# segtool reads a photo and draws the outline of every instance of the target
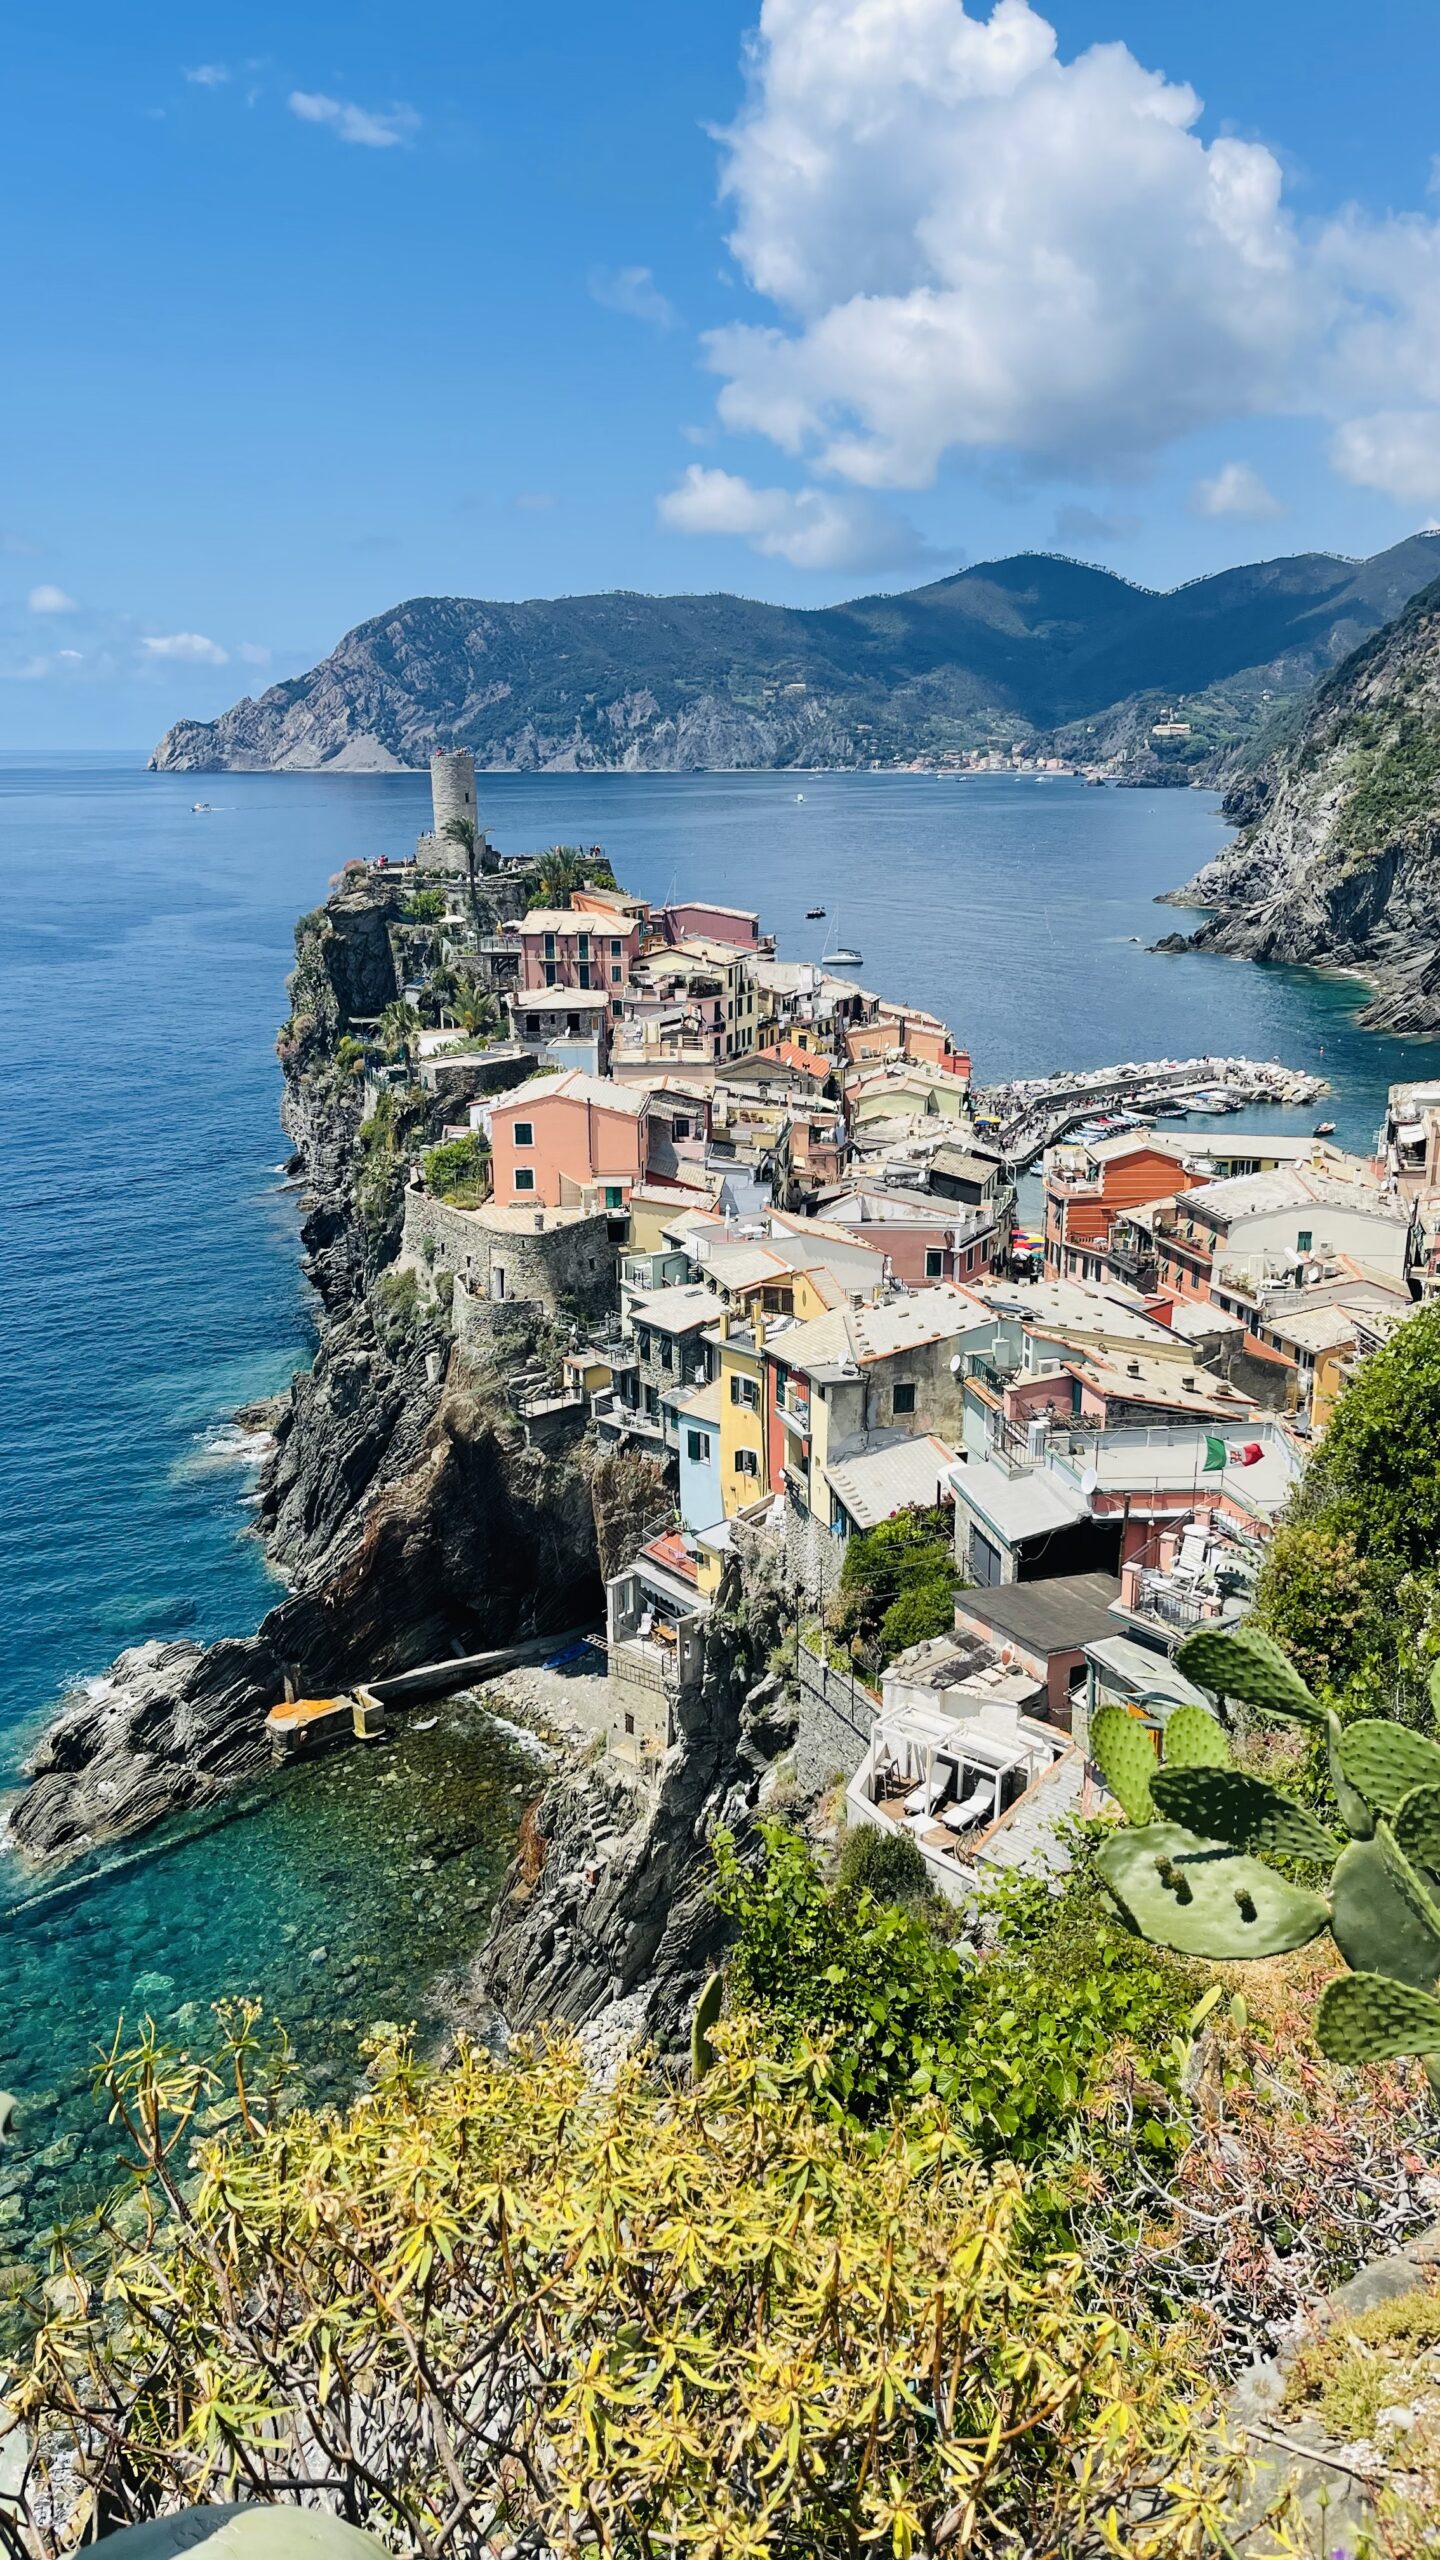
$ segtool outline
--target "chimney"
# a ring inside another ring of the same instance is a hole
[[[762,1310],[757,1305],[753,1320],[753,1329],[754,1347],[758,1353],[763,1352],[765,1345],[765,1318]]]
[[[722,1307],[719,1317],[719,1334],[722,1342],[728,1341],[730,1332],[730,1311],[728,1307]]]

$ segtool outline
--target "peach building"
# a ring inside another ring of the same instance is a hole
[[[489,1108],[493,1198],[502,1205],[574,1206],[588,1193],[598,1194],[595,1206],[620,1212],[644,1176],[648,1156],[650,1097],[647,1092],[574,1071],[534,1078]]]

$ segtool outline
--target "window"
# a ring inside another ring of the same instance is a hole
[[[623,1721],[625,1735],[633,1737],[635,1731],[635,1721],[633,1713],[625,1712]]]
[[[659,1350],[660,1367],[667,1373],[673,1371],[674,1361],[674,1346],[671,1337],[665,1336],[660,1339]]]
[[[1001,1581],[1001,1558],[999,1549],[976,1528],[972,1527],[970,1545],[970,1568],[972,1580],[977,1587],[996,1587]]]
[[[556,965],[552,962],[546,962],[544,968],[544,981],[547,988],[553,988],[557,982]]]
[[[637,1329],[637,1343],[638,1357],[647,1362],[651,1359],[652,1341],[649,1329],[642,1327]]]
[[[556,938],[554,932],[545,932],[543,947],[544,956],[548,959],[554,959],[556,955]]]
[[[603,1187],[606,1210],[617,1210],[623,1207],[623,1185],[607,1185]]]
[[[647,1383],[644,1388],[643,1395],[643,1405],[646,1416],[653,1417],[658,1411],[658,1397],[657,1390],[653,1383]]]
[[[758,1383],[751,1378],[737,1374],[732,1374],[730,1385],[730,1399],[732,1404],[754,1410],[758,1409],[759,1398]]]
[[[535,1185],[535,1176],[533,1168],[521,1167],[514,1171],[514,1187],[517,1192],[533,1192]]]
[[[589,959],[590,939],[588,932],[582,932],[579,937],[578,944],[578,956],[582,961]]]
[[[740,1449],[735,1453],[734,1470],[738,1475],[752,1478],[758,1476],[758,1454],[752,1449]]]
[[[698,1465],[708,1465],[710,1450],[708,1436],[702,1431],[690,1428],[687,1432],[687,1458],[690,1463]]]
[[[913,1381],[895,1384],[893,1391],[892,1411],[896,1417],[913,1415],[916,1409],[916,1388]]]
[[[1309,1253],[1312,1248],[1312,1230],[1299,1230],[1297,1234],[1296,1250],[1300,1253]]]
[[[928,1279],[940,1278],[943,1273],[944,1257],[942,1249],[926,1249],[925,1260],[925,1274]]]
[[[513,1129],[513,1142],[518,1147],[531,1148],[534,1144],[533,1124],[528,1122],[516,1122]]]
[[[622,971],[620,965],[616,965],[611,968],[610,974],[612,983],[620,983],[622,978]]]
[[[687,1139],[690,1135],[690,1122],[688,1118],[683,1116],[676,1116],[673,1125],[673,1136],[676,1141]]]
[[[578,978],[579,986],[582,991],[588,991],[590,987],[591,977],[589,961],[582,961],[578,967]]]
[[[617,939],[610,940],[610,952],[612,957],[618,957],[621,952],[621,942]]]

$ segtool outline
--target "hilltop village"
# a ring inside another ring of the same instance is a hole
[[[836,965],[787,963],[755,914],[694,897],[654,907],[617,884],[598,848],[503,858],[479,828],[469,756],[435,757],[433,823],[410,862],[352,866],[336,889],[386,913],[402,993],[352,1038],[366,1132],[386,1130],[405,1158],[393,1279],[482,1362],[528,1318],[538,1347],[505,1382],[526,1445],[551,1457],[581,1444],[645,1461],[649,1517],[606,1571],[607,1760],[631,1782],[655,1781],[707,1680],[707,1620],[760,1556],[799,1636],[797,1679],[813,1724],[810,1761],[844,1771],[849,1819],[906,1828],[943,1889],[960,1899],[977,1868],[1042,1861],[1060,1820],[1086,1793],[1086,1720],[1103,1702],[1126,1701],[1155,1723],[1196,1696],[1170,1659],[1187,1630],[1244,1616],[1267,1542],[1345,1379],[1433,1285],[1440,1239],[1440,1090],[1398,1088],[1373,1159],[1346,1155],[1322,1137],[1247,1132],[1241,1102],[1310,1099],[1314,1084],[1241,1061],[1168,1061],[985,1091],[951,1027]],[[838,1602],[848,1554],[867,1539],[879,1610],[857,1631]],[[1039,1165],[1043,1217],[1017,1224],[1017,1175]],[[1186,1134],[1186,1108],[1237,1115],[1234,1133]]]

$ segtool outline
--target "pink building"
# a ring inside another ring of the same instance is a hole
[[[493,1198],[502,1205],[532,1203],[546,1207],[578,1206],[584,1193],[598,1192],[597,1206],[622,1211],[632,1189],[642,1181],[647,1158],[649,1093],[572,1071],[533,1079],[489,1108]]]
[[[628,984],[643,930],[639,918],[582,911],[534,909],[517,923],[505,927],[505,932],[517,941],[521,958],[521,987],[525,992],[557,987],[619,994]]]
[[[672,944],[697,936],[713,941],[731,944],[743,950],[754,951],[762,947],[757,913],[699,901],[684,901],[665,906],[656,912],[653,925]]]

